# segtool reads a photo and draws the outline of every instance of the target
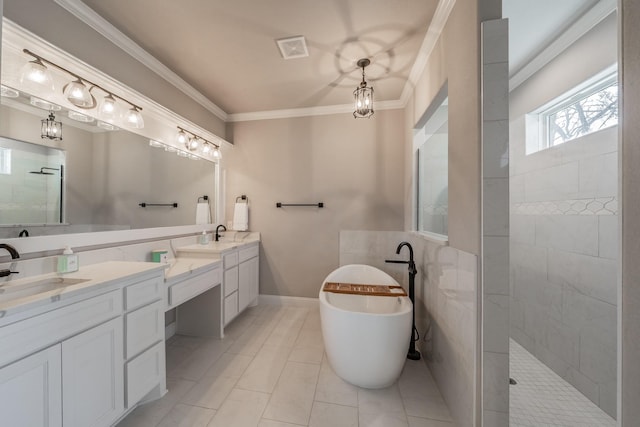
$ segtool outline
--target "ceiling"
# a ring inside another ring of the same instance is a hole
[[[353,91],[361,79],[361,70],[355,65],[358,59],[368,57],[373,62],[366,70],[366,79],[375,89],[376,102],[400,100],[436,9],[439,0],[235,0],[231,1],[211,0],[160,1],[156,0],[73,0],[82,2],[228,114],[238,115],[279,110],[339,106],[351,103]],[[510,20],[509,42],[510,76],[518,72],[593,6],[611,0],[503,0],[504,16]],[[283,60],[275,40],[292,36],[305,36],[310,56],[303,58]]]
[[[368,57],[372,63],[366,70],[366,79],[375,89],[376,102],[398,100],[407,81],[437,5],[437,0],[279,0],[265,1],[249,0],[217,1],[207,0],[165,1],[151,0],[83,0],[87,5],[209,99],[229,114],[347,104],[351,102],[352,94],[362,77],[362,71],[355,66],[358,59]],[[305,36],[310,56],[284,61],[274,40],[292,36]]]

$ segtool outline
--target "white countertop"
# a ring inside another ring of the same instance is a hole
[[[249,233],[245,236],[239,239],[237,234],[233,240],[229,240],[223,239],[217,242],[216,241],[212,241],[205,245],[199,244],[195,244],[183,246],[176,248],[176,252],[179,254],[188,254],[207,255],[211,257],[219,257],[222,253],[233,250],[242,248],[249,245],[260,241],[260,233]],[[179,259],[182,256],[189,256],[187,255],[179,255]]]
[[[0,317],[5,317],[29,309],[55,303],[82,293],[95,290],[121,279],[132,277],[153,271],[165,268],[162,264],[146,262],[110,261],[81,267],[78,271],[61,275],[56,273],[52,273],[4,282],[0,286]],[[22,290],[38,284],[44,281],[57,279],[70,280],[70,284],[62,284],[55,286],[50,290],[29,295],[21,296]],[[14,298],[10,295],[15,291],[18,296]],[[85,280],[80,283],[73,283],[74,280]]]

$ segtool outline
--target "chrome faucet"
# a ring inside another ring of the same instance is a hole
[[[0,249],[6,249],[10,254],[12,259],[16,259],[20,258],[20,256],[17,250],[12,246],[8,244],[2,243],[0,243]]]
[[[216,227],[215,236],[215,240],[216,242],[219,241],[220,236],[219,231],[221,227],[224,231],[227,231],[226,227],[222,224],[221,224]]]

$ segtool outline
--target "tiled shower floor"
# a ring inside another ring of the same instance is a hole
[[[526,350],[513,340],[510,340],[510,377],[517,381],[517,385],[510,385],[510,427],[564,426],[569,427],[616,427],[616,422],[612,418]]]

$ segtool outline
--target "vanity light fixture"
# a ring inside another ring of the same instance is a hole
[[[51,75],[47,65],[55,68],[71,76],[75,79],[64,86],[63,95],[72,105],[86,110],[96,108],[97,102],[92,92],[95,88],[101,90],[105,95],[98,108],[98,115],[102,120],[112,122],[117,118],[117,100],[127,104],[131,107],[123,113],[122,120],[125,125],[134,128],[139,129],[144,127],[144,121],[141,112],[142,108],[128,100],[109,91],[97,84],[72,72],[67,69],[48,60],[26,49],[22,49],[24,53],[34,58],[24,66],[20,81],[22,83],[26,81],[47,85],[54,89]]]
[[[64,86],[63,90],[63,94],[70,103],[77,107],[85,109],[90,109],[96,106],[96,101],[92,94],[89,91],[89,90],[79,77],[76,80],[71,82]]]
[[[19,91],[16,90],[11,88],[4,85],[0,85],[0,96],[10,98],[17,98],[19,95]]]
[[[177,141],[191,152],[197,152],[204,156],[209,156],[216,160],[220,160],[222,157],[219,145],[213,143],[201,137],[178,126]],[[181,154],[179,150],[177,154]]]
[[[41,138],[45,138],[53,140],[62,140],[62,124],[60,121],[56,121],[54,114],[52,109],[46,119],[41,120]]]
[[[357,61],[357,66],[362,69],[362,80],[360,84],[353,93],[355,100],[355,110],[353,113],[354,118],[369,118],[374,114],[373,103],[373,98],[374,92],[373,87],[368,87],[365,78],[365,69],[370,63],[370,59],[364,58]]]
[[[49,69],[44,64],[42,58],[32,55],[34,59],[28,62],[22,67],[20,81],[21,85],[32,83],[38,86],[43,87],[51,91],[55,90],[51,73]]]

